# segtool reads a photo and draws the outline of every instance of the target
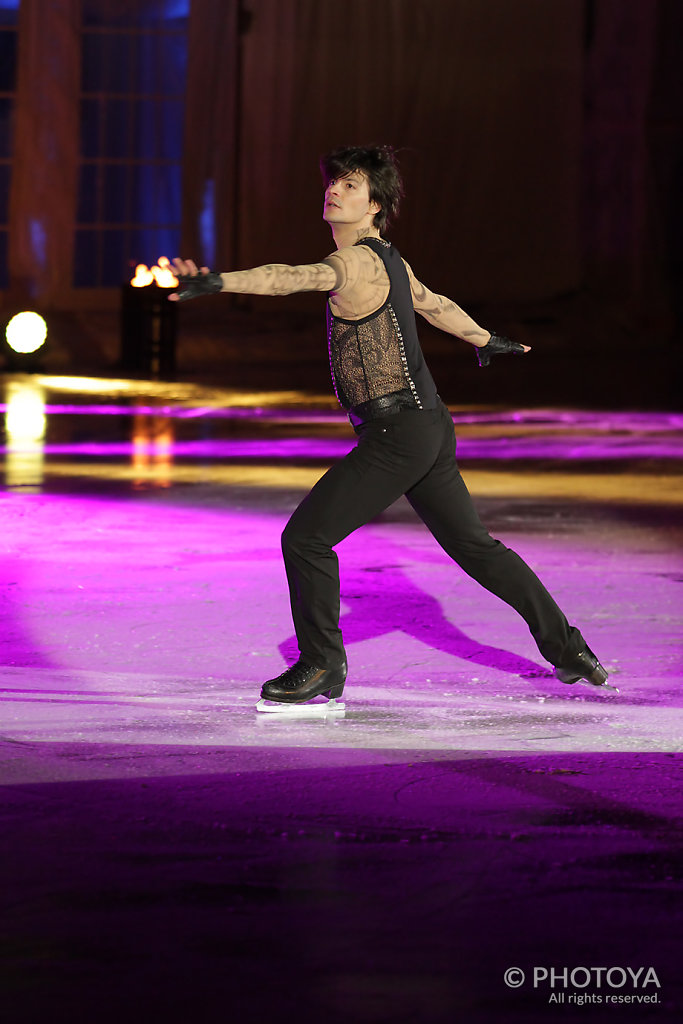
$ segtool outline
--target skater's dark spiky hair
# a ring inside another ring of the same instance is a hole
[[[331,180],[342,177],[355,171],[361,172],[367,178],[370,200],[378,203],[380,209],[374,218],[374,226],[383,232],[393,218],[398,215],[400,200],[403,194],[403,187],[393,148],[385,144],[359,147],[345,147],[339,148],[322,157],[320,164],[321,171],[326,187]]]

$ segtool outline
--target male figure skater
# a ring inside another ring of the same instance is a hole
[[[561,682],[605,686],[608,674],[537,577],[518,555],[490,536],[480,521],[456,464],[453,420],[439,397],[420,348],[414,314],[415,309],[431,324],[475,346],[482,367],[497,353],[526,353],[528,348],[484,330],[451,300],[424,287],[383,234],[391,217],[397,214],[403,187],[393,153],[387,146],[340,148],[320,161],[325,187],[323,217],[331,229],[337,251],[320,262],[301,266],[271,265],[217,275],[189,260],[174,259],[181,285],[171,298],[179,301],[218,291],[278,295],[310,290],[330,293],[327,311],[329,357],[335,391],[359,439],[356,447],[323,475],[290,518],[281,539],[300,658],[296,663],[263,685],[260,698],[283,705],[302,704],[322,694],[333,700],[342,695],[347,672],[347,659],[339,625],[340,603],[338,561],[333,547],[404,494],[445,552],[479,583],[513,607],[525,619],[542,655],[553,665]]]

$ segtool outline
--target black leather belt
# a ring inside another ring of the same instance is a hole
[[[403,390],[365,402],[351,408],[348,414],[350,422],[354,427],[387,416],[392,415],[404,409],[411,409],[420,408],[410,388]]]

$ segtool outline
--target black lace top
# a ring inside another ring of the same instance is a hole
[[[436,405],[436,387],[424,360],[418,337],[408,275],[398,251],[384,239],[366,238],[357,243],[368,245],[383,261],[389,278],[390,288],[387,300],[379,310],[360,320],[346,320],[333,315],[328,304],[327,308],[329,357],[333,383],[340,405],[347,411],[370,400],[408,389],[412,393],[416,407],[430,409]]]

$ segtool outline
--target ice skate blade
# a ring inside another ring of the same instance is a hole
[[[618,688],[606,682],[598,683],[593,683],[585,679],[580,679],[575,681],[570,685],[574,685],[577,683],[587,686],[593,690],[609,690],[615,693],[619,693],[620,692]]]
[[[332,699],[325,702],[296,704],[292,703],[270,702],[265,698],[261,698],[256,705],[256,711],[263,713],[269,713],[284,717],[323,717],[327,715],[345,713],[345,703]]]
[[[589,679],[583,678],[576,678],[572,679],[559,679],[566,685],[575,685],[579,684],[588,687],[593,690],[609,690],[616,693],[620,692],[616,686],[610,684],[605,681],[593,682]]]

